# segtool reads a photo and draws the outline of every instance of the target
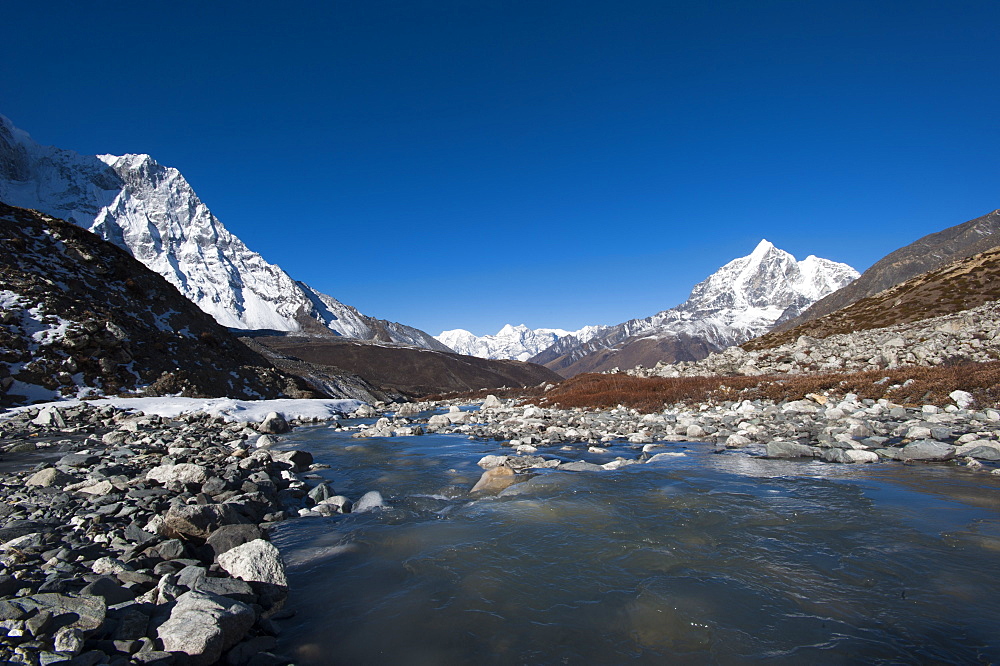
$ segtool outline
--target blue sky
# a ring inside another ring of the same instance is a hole
[[[766,238],[801,259],[812,253],[864,269],[887,253],[922,236],[1000,208],[1000,57],[995,46],[1000,6],[997,1],[896,2],[529,0],[270,2],[30,2],[7,0],[0,52],[0,111],[39,141],[87,154],[143,152],[181,170],[221,221],[251,247],[301,280],[369,314],[417,326],[433,334],[452,327],[493,334],[505,323],[570,328],[646,316],[684,301],[693,284]]]

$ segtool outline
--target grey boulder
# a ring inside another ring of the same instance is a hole
[[[250,522],[233,507],[227,504],[207,504],[203,505],[187,505],[170,508],[164,516],[163,526],[169,531],[185,536],[206,539],[215,531],[224,525],[249,523]]]
[[[224,653],[241,641],[256,620],[256,614],[250,606],[229,598],[199,591],[190,591],[178,597],[167,621],[158,628],[157,633],[166,651],[188,654],[187,663],[193,666],[206,666],[216,663]]]
[[[955,447],[942,442],[931,440],[924,440],[911,443],[896,452],[896,459],[905,461],[909,460],[924,461],[943,461],[951,459],[955,456]]]
[[[289,432],[291,428],[283,415],[277,412],[270,412],[258,426],[257,430],[262,433],[267,434],[281,434]]]
[[[146,474],[146,480],[156,482],[165,485],[171,482],[178,482],[184,484],[203,484],[208,478],[207,470],[203,466],[190,463],[171,464],[161,465],[148,470]]]

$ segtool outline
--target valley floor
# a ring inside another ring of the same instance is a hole
[[[686,456],[685,447],[753,460],[786,459],[793,464],[874,466],[946,466],[983,480],[976,487],[1000,488],[1000,412],[997,393],[1000,362],[845,373],[727,377],[642,378],[623,374],[585,375],[554,385],[493,395],[371,406],[356,400],[245,401],[156,398],[75,401],[8,410],[0,419],[0,501],[0,633],[0,657],[11,663],[36,664],[75,658],[91,663],[177,663],[177,652],[192,655],[190,663],[246,664],[256,654],[273,650],[287,584],[281,557],[268,540],[268,530],[288,519],[327,517],[384,507],[378,492],[348,498],[333,491],[310,452],[289,450],[282,441],[288,425],[317,423],[355,441],[418,441],[423,434],[462,435],[462,439],[491,443],[498,452],[479,459],[480,477],[458,490],[471,498],[493,496],[541,472],[611,475],[631,465],[668,467]],[[269,663],[290,663],[276,654]]]

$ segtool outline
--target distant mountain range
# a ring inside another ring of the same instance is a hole
[[[543,351],[567,336],[572,336],[577,340],[586,342],[602,331],[606,326],[587,326],[577,331],[572,332],[561,329],[544,328],[530,329],[523,324],[515,326],[507,324],[495,335],[477,336],[464,329],[456,329],[443,332],[434,338],[459,353],[486,359],[509,359],[525,361]]]
[[[571,335],[560,338],[555,344],[530,359],[568,377],[583,372],[594,372],[684,360],[697,360],[723,348],[744,342],[771,329],[778,323],[797,315],[821,298],[849,284],[859,276],[858,272],[848,265],[812,256],[800,261],[763,239],[750,255],[733,260],[693,288],[689,297],[684,303],[646,318],[632,320],[600,330],[588,340],[580,340]]]
[[[252,250],[228,231],[201,200],[178,170],[160,165],[149,155],[87,156],[59,148],[41,145],[0,115],[0,201],[65,219],[92,231],[122,248],[160,275],[222,325],[237,329],[260,329],[330,335],[407,344],[444,351],[449,350],[431,336],[412,327],[371,317],[299,282]]]

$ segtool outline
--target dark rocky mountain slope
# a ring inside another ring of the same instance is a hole
[[[472,391],[487,388],[537,386],[542,383],[557,383],[563,379],[558,374],[538,364],[509,360],[492,360],[407,346],[385,344],[347,339],[327,339],[298,336],[254,337],[254,342],[270,349],[275,354],[300,360],[313,366],[325,367],[338,374],[346,373],[356,375],[384,390],[397,391],[412,397],[439,393]]]
[[[77,396],[142,392],[147,395],[182,394],[190,396],[252,398],[299,397],[315,396],[303,381],[274,368],[270,362],[246,346],[159,276],[120,248],[75,225],[34,211],[0,203],[0,406]]]
[[[912,243],[889,254],[866,270],[857,280],[819,300],[801,314],[778,325],[772,330],[780,332],[790,330],[806,322],[815,320],[863,299],[868,298],[918,275],[944,267],[954,261],[974,255],[1000,245],[1000,209],[986,215],[923,237]]]
[[[724,348],[725,345],[716,343],[706,336],[688,334],[682,331],[660,337],[624,336],[610,347],[602,347],[609,340],[614,340],[609,336],[593,343],[585,343],[568,348],[560,344],[561,340],[531,360],[557,370],[563,377],[571,377],[583,373],[602,372],[617,368],[634,368],[640,366],[650,367],[660,362],[669,363],[698,360]],[[573,340],[565,340],[572,344]]]

